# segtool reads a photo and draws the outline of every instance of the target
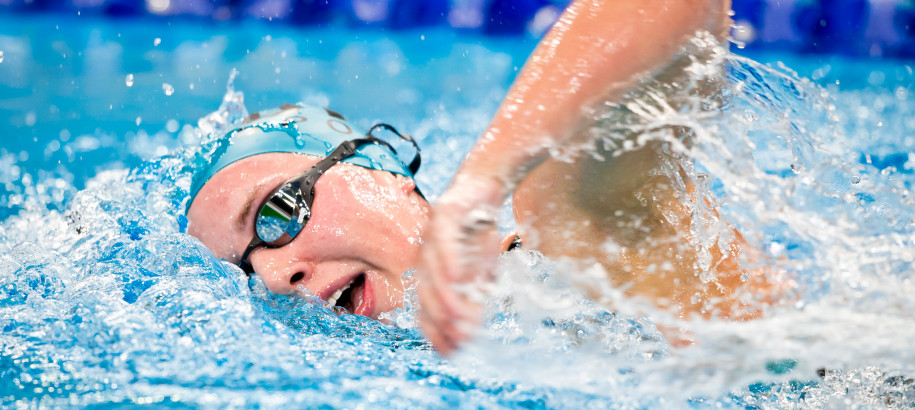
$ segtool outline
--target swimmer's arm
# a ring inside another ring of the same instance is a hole
[[[710,30],[721,33],[727,28],[729,3],[722,0],[579,0],[572,3],[553,28],[537,47],[514,83],[487,130],[465,160],[451,185],[436,206],[431,224],[426,229],[422,261],[418,269],[419,280],[420,324],[427,336],[440,351],[447,353],[468,337],[477,320],[479,304],[455,289],[470,283],[490,281],[499,242],[493,224],[495,212],[521,180],[548,157],[550,148],[561,146],[574,137],[576,125],[587,109],[600,101],[617,99],[641,79],[666,65],[689,37],[699,30]]]
[[[727,3],[717,0],[589,0],[573,2],[539,45],[512,86],[490,125],[461,166],[452,188],[459,188],[463,181],[493,179],[501,186],[500,199],[508,195],[529,171],[546,159],[550,148],[558,147],[574,137],[576,125],[588,109],[601,101],[616,100],[641,80],[667,65],[674,55],[697,30],[722,31],[727,25]]]

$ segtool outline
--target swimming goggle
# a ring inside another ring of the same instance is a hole
[[[320,176],[337,163],[355,155],[358,149],[369,144],[381,145],[396,153],[395,149],[387,142],[372,135],[373,131],[379,128],[387,129],[402,139],[411,143],[415,149],[415,155],[409,166],[410,173],[415,175],[421,163],[419,147],[411,137],[400,134],[394,127],[381,123],[370,128],[365,137],[342,142],[328,155],[311,168],[302,174],[285,182],[272,192],[262,204],[255,219],[255,234],[243,253],[239,265],[249,276],[253,271],[253,267],[248,259],[251,253],[259,247],[274,248],[282,247],[289,243],[303,230],[310,219],[315,195],[315,185]],[[422,194],[417,188],[417,193]]]

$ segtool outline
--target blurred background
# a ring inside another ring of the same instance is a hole
[[[207,24],[228,24],[241,20],[267,20],[295,26],[305,26],[343,24],[393,30],[413,29],[419,27],[440,26],[495,35],[542,35],[570,0],[134,0],[0,0],[0,13],[57,13],[139,19],[182,19]],[[773,49],[803,53],[837,53],[857,56],[907,58],[915,58],[915,2],[908,0],[733,0],[733,8],[738,28],[734,35],[740,46],[752,50]]]
[[[0,204],[9,207],[0,217],[15,212],[16,197],[43,177],[57,177],[78,188],[101,170],[130,168],[194,141],[188,137],[199,119],[218,108],[233,70],[235,89],[243,92],[250,112],[298,101],[331,106],[363,125],[383,119],[430,141],[450,141],[447,150],[460,153],[485,126],[517,72],[539,40],[571,0],[0,0]],[[915,0],[734,0],[733,52],[792,71],[848,101],[856,99],[859,91],[903,102],[915,89],[911,60],[915,59]],[[876,122],[860,108],[856,114],[866,131]]]

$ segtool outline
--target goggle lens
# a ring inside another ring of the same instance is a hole
[[[257,236],[269,246],[282,246],[291,241],[302,229],[309,215],[307,204],[303,210],[298,204],[294,193],[299,191],[297,184],[285,184],[268,199],[261,208],[257,217],[255,225]]]

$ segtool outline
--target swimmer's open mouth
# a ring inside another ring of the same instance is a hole
[[[365,298],[366,282],[366,275],[363,273],[357,276],[350,282],[333,293],[327,300],[329,306],[341,307],[350,313],[363,314],[361,307]]]

